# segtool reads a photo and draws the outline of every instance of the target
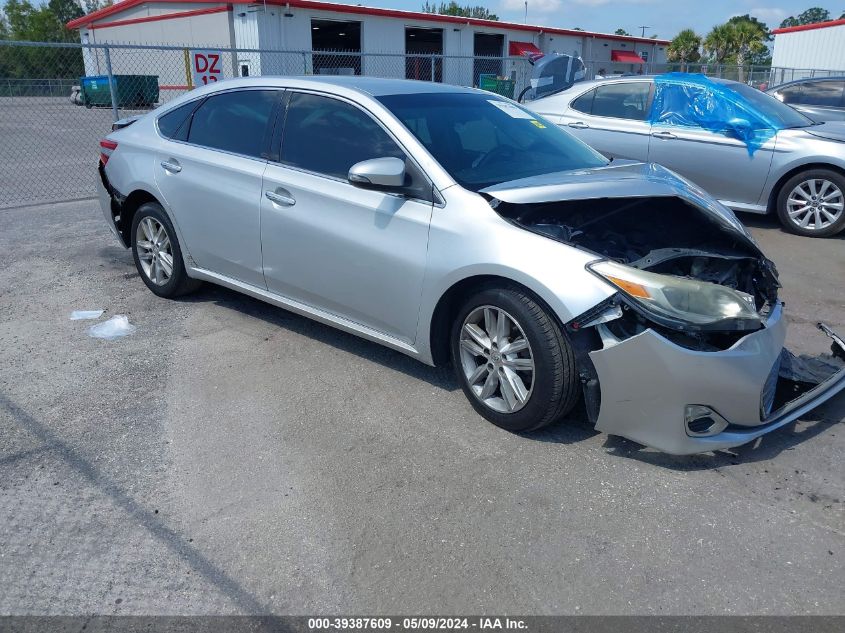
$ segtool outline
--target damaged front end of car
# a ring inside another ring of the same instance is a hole
[[[612,286],[616,293],[600,304],[564,324],[577,354],[588,415],[598,430],[622,436],[673,454],[693,453],[740,445],[798,418],[845,388],[845,344],[825,326],[836,354],[818,358],[796,357],[783,348],[786,326],[778,294],[779,284],[775,265],[766,258],[734,214],[691,184],[659,166],[639,163],[617,163],[605,168],[555,174],[497,185],[482,191],[497,212],[514,225],[597,255],[586,269]]]

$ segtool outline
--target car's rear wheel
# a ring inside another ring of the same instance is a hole
[[[578,383],[574,354],[570,345],[554,318],[532,296],[517,288],[491,288],[480,291],[466,301],[457,313],[451,332],[451,354],[455,372],[464,392],[477,412],[492,423],[511,431],[525,432],[539,429],[557,420],[570,411],[577,401]]]
[[[782,223],[788,231],[801,235],[815,237],[833,236],[845,228],[845,177],[835,171],[823,169],[815,169],[803,172],[789,179],[780,190],[777,203],[777,212]]]
[[[150,202],[140,206],[133,218],[131,236],[133,257],[140,276],[151,291],[161,297],[172,298],[195,291],[202,283],[187,276],[179,243],[174,229],[164,210],[158,203]]]

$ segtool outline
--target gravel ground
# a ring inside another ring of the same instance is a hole
[[[418,613],[655,614],[842,614],[845,602],[843,472],[845,397],[838,397],[803,420],[736,451],[689,457],[669,457],[572,421],[527,438],[503,432],[476,416],[449,373],[212,285],[187,300],[169,301],[154,297],[138,278],[129,255],[110,237],[94,200],[0,211],[0,386],[0,614]],[[767,219],[745,218],[781,271],[794,352],[822,352],[828,344],[812,325],[821,318],[845,333],[845,250],[842,239],[814,240],[787,235]],[[71,309],[99,309],[127,315],[139,330],[128,338],[110,342],[87,337],[88,322],[68,321]]]

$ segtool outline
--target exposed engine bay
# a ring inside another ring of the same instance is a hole
[[[746,294],[760,317],[755,329],[763,328],[763,321],[777,300],[778,281],[775,267],[759,250],[750,238],[733,227],[722,224],[681,197],[659,197],[591,199],[522,204],[514,204],[496,201],[495,209],[499,214],[523,228],[637,269],[717,284]],[[620,297],[625,313],[607,324],[625,339],[648,327],[654,328],[684,347],[702,350],[725,349],[750,331],[746,324],[705,331],[690,324],[665,322],[651,318]]]

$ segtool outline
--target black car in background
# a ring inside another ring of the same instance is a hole
[[[845,77],[826,77],[824,78],[807,78],[786,83],[766,91],[786,104],[793,107],[817,122],[832,121],[845,121]]]

